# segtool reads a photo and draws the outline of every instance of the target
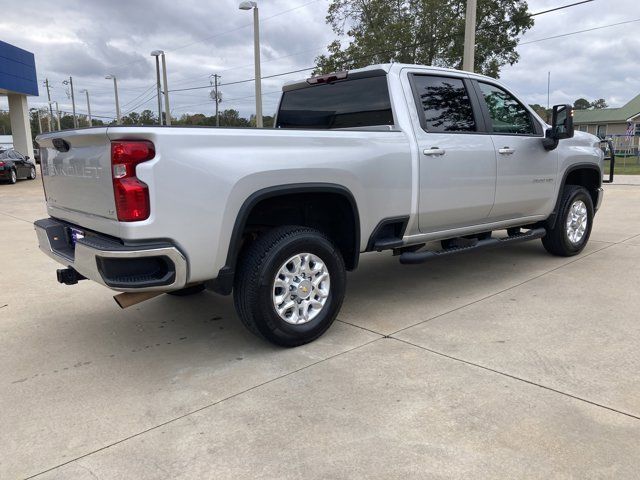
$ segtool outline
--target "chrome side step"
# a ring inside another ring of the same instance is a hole
[[[419,264],[433,259],[480,249],[528,241],[543,238],[546,234],[545,228],[536,228],[523,233],[519,233],[503,238],[490,238],[482,240],[478,240],[464,246],[457,246],[441,250],[430,250],[411,252],[405,252],[400,255],[400,263],[405,264]]]

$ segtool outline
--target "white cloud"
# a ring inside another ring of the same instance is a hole
[[[114,116],[113,89],[105,74],[114,73],[118,76],[123,112],[147,100],[137,108],[154,108],[155,67],[149,51],[163,48],[167,53],[170,89],[206,86],[212,73],[221,74],[223,84],[253,78],[252,14],[238,9],[236,0],[114,0],[107,2],[80,0],[57,0],[55,4],[42,0],[27,0],[21,3],[10,0],[0,0],[0,29],[3,40],[35,53],[39,79],[49,78],[52,85],[52,96],[66,111],[71,109],[62,81],[72,74],[77,91],[86,87],[91,93],[92,111],[99,115]],[[502,81],[516,89],[528,102],[546,104],[548,70],[552,73],[552,103],[569,102],[581,96],[591,99],[603,97],[612,105],[620,105],[640,92],[640,37],[637,33],[640,22],[521,46],[519,64],[502,69]],[[334,36],[325,22],[328,0],[259,0],[261,21],[262,75],[268,75],[310,67]],[[536,25],[522,38],[523,42],[624,21],[640,18],[640,6],[637,0],[596,0],[591,3],[536,17]],[[208,89],[174,92],[171,97],[174,114],[200,111],[212,114],[213,106]],[[254,111],[254,84],[249,82],[220,87],[224,97],[222,108],[236,108],[245,116]],[[285,81],[305,77],[304,73],[264,80],[264,114],[275,111],[278,97],[277,92]],[[557,0],[529,0],[529,10],[534,12],[569,3]],[[46,104],[46,92],[41,84],[40,97],[29,100],[34,106]],[[85,111],[84,99],[77,95],[79,112]]]

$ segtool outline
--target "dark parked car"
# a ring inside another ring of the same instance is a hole
[[[10,149],[0,153],[0,180],[8,181],[11,184],[15,184],[18,179],[28,179],[32,180],[36,178],[36,168],[35,164],[31,162],[28,156],[25,156],[18,152],[12,149]]]

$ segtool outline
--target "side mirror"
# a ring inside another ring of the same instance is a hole
[[[28,156],[23,157],[26,159],[24,160],[30,160],[30,157]]]
[[[574,137],[574,130],[573,119],[574,113],[572,105],[557,105],[553,107],[552,120],[552,137],[558,140],[570,138]]]
[[[568,105],[555,105],[553,108],[552,119],[551,123],[552,127],[547,130],[545,139],[544,140],[544,147],[548,150],[554,150],[558,145],[559,140],[573,138],[574,134],[574,126],[573,122],[574,110],[572,106],[567,104]]]

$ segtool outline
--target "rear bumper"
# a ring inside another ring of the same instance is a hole
[[[78,238],[74,246],[71,241],[70,229],[73,225],[50,218],[36,221],[34,225],[38,239],[40,249],[50,257],[62,264],[72,268],[86,278],[118,291],[130,292],[153,291],[168,291],[182,288],[187,284],[188,264],[186,258],[175,246],[167,242],[154,242],[142,244],[126,245],[113,238],[87,231],[84,238]]]

